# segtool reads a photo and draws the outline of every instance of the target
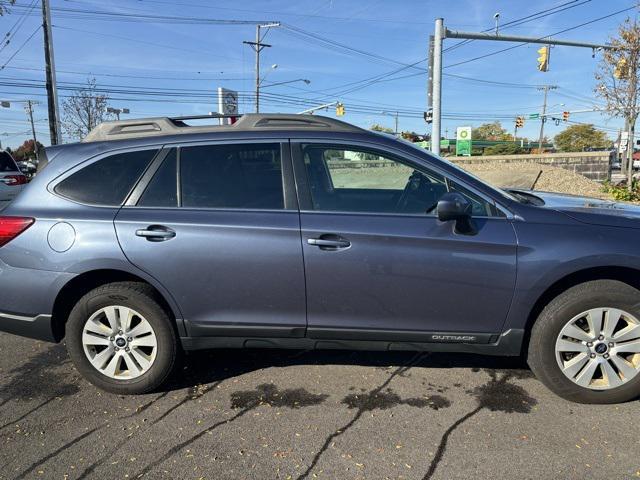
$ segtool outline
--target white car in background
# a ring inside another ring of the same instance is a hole
[[[22,190],[27,182],[27,177],[21,172],[16,163],[10,154],[4,151],[0,151],[0,210],[4,209]]]

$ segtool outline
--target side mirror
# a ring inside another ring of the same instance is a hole
[[[456,233],[467,234],[471,234],[475,233],[475,228],[471,217],[472,213],[472,205],[468,199],[458,192],[449,192],[441,197],[437,204],[437,215],[439,220],[443,222],[450,221],[456,221],[455,228]]]

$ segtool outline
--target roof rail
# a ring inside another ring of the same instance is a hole
[[[124,120],[104,122],[94,128],[82,141],[90,142],[182,134],[203,133],[221,131],[246,131],[311,130],[353,132],[363,131],[359,127],[327,117],[312,115],[286,114],[262,114],[224,115],[216,114],[173,117],[160,117]],[[234,118],[239,119],[232,124],[198,125],[188,125],[188,120],[219,119]]]

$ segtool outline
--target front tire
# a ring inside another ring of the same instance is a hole
[[[178,350],[176,333],[170,318],[158,301],[154,290],[146,284],[134,282],[117,282],[104,285],[89,292],[80,299],[71,311],[66,328],[66,339],[68,352],[78,371],[90,382],[101,389],[118,394],[142,394],[155,390],[166,381],[175,367]]]
[[[567,290],[551,301],[540,314],[532,329],[528,355],[528,363],[534,373],[549,389],[565,399],[579,403],[609,404],[629,401],[640,397],[640,291],[623,282],[612,280],[598,280],[583,283]]]

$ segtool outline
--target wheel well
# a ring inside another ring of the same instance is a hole
[[[157,296],[159,302],[172,319],[175,318],[174,314],[170,306],[163,296],[155,287],[145,280],[135,275],[119,270],[102,269],[88,272],[78,275],[68,282],[59,292],[54,303],[52,314],[52,326],[55,339],[60,342],[65,335],[65,326],[70,313],[74,306],[80,298],[90,291],[102,285],[115,282],[130,281],[138,282],[146,284],[153,288]]]
[[[579,284],[595,280],[615,280],[623,282],[639,290],[640,290],[640,271],[632,268],[622,267],[597,267],[574,272],[564,277],[552,284],[538,299],[531,310],[528,317],[526,325],[526,335],[523,344],[524,354],[526,358],[529,341],[530,333],[534,323],[546,305],[556,297],[568,289]]]

